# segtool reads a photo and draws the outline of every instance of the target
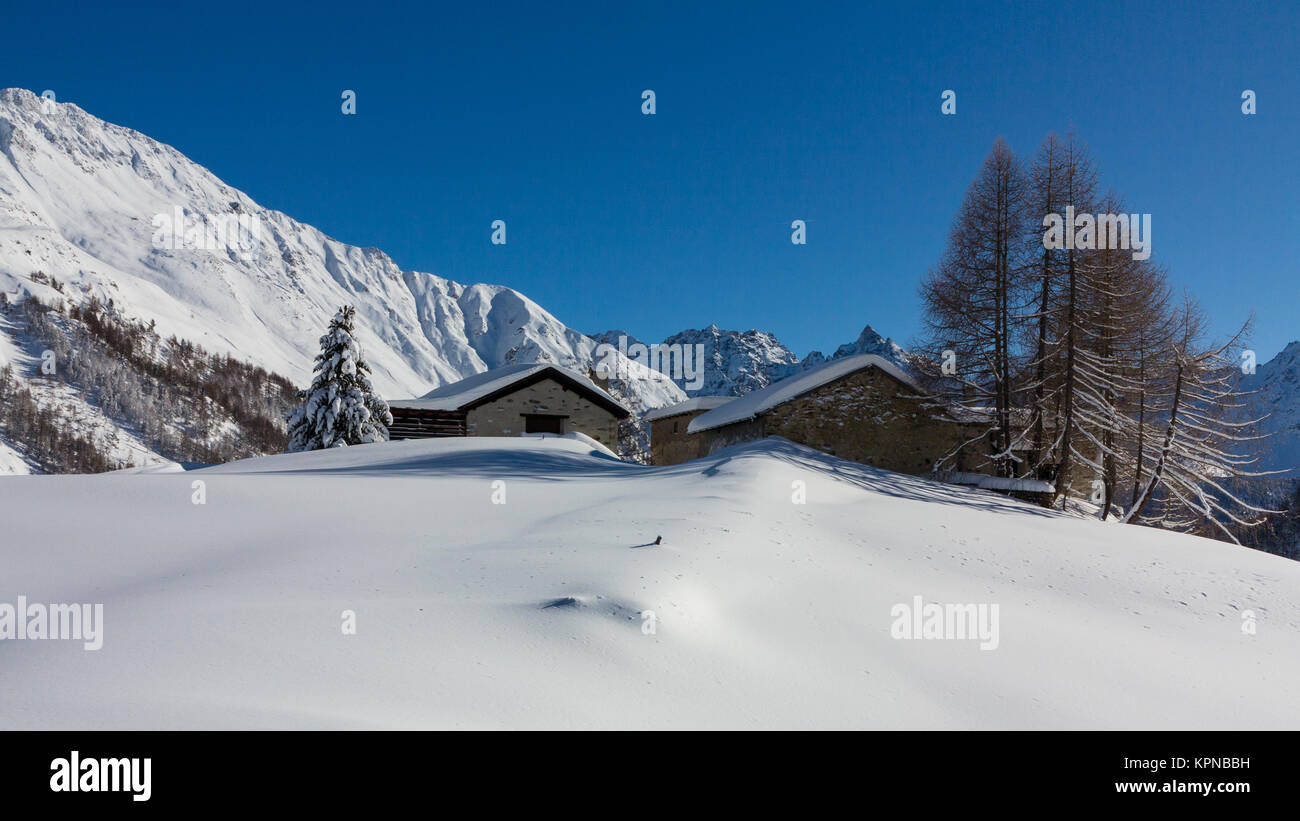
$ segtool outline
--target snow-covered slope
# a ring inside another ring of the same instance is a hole
[[[0,476],[13,475],[27,475],[32,472],[32,468],[20,454],[4,442],[0,440]]]
[[[303,384],[308,381],[318,339],[335,310],[344,302],[356,305],[360,338],[378,389],[390,396],[418,396],[437,385],[491,368],[519,362],[551,362],[582,372],[593,365],[594,340],[567,327],[526,296],[500,285],[465,285],[428,273],[403,271],[380,250],[346,245],[277,211],[266,209],[172,148],[135,131],[105,122],[70,103],[53,103],[22,89],[0,90],[0,291],[14,301],[32,293],[47,301],[81,301],[92,295],[143,321],[154,320],[162,337],[174,335],[217,353],[227,353]],[[154,217],[175,214],[179,208],[187,221],[247,218],[260,228],[260,237],[246,249],[230,236],[216,249],[158,247]],[[682,400],[685,395],[665,377],[632,364],[630,384],[613,386],[636,411]],[[61,292],[39,280],[51,277],[62,285]],[[0,356],[7,343],[0,331]]]
[[[1263,454],[1262,465],[1269,470],[1295,470],[1289,478],[1300,479],[1300,342],[1292,342],[1270,361],[1258,365],[1255,374],[1239,377],[1241,390],[1256,392],[1248,398],[1259,417],[1267,413],[1268,417],[1261,425],[1262,430],[1271,434],[1261,449]]]
[[[1071,518],[988,494],[866,468],[770,438],[676,467],[646,468],[593,455],[579,442],[554,439],[418,440],[264,458],[192,473],[0,479],[2,601],[103,603],[103,648],[90,652],[74,641],[0,641],[1,728],[516,728],[1300,728],[1293,687],[1300,675],[1300,563],[1222,543],[1159,531]],[[999,605],[997,648],[982,651],[977,640],[895,640],[895,607],[923,602]],[[205,482],[206,505],[192,505],[194,480]],[[805,482],[807,504],[792,503],[792,482]],[[355,614],[356,635],[344,634],[345,610]]]

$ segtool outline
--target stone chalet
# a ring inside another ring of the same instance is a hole
[[[941,408],[913,378],[885,359],[869,353],[831,361],[735,399],[701,397],[648,414],[652,426],[651,445],[653,464],[672,464],[708,455],[730,445],[778,435],[838,457],[903,473],[930,473],[936,460],[957,449],[965,439],[966,428]]]
[[[630,416],[630,411],[586,377],[555,365],[534,363],[513,365],[476,374],[460,381],[441,386],[419,398],[392,400],[388,403],[394,419],[390,432],[391,440],[455,436],[518,436],[526,433],[585,434],[613,450],[617,450],[619,421]]]

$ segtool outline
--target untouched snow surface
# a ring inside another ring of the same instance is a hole
[[[104,648],[84,651],[79,641],[0,641],[1,728],[635,727],[640,728],[1300,728],[1294,691],[1300,672],[1300,563],[1194,537],[1064,517],[985,492],[874,470],[771,438],[682,465],[652,468],[614,461],[576,440],[470,438],[400,442],[262,458],[186,473],[0,478],[0,517],[5,521],[0,600],[104,603]],[[975,641],[891,639],[892,608],[919,595],[927,602],[998,604],[999,647],[983,652]],[[356,635],[341,631],[344,610],[356,612]],[[805,482],[807,504],[791,502],[796,481]],[[206,505],[192,504],[195,480],[203,480]],[[1240,629],[1247,609],[1257,619],[1255,636]]]
[[[26,475],[31,473],[31,468],[21,454],[0,440],[0,476],[9,475]]]

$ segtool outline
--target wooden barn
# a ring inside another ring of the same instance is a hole
[[[460,381],[441,386],[419,398],[392,400],[388,403],[393,416],[390,440],[458,436],[517,436],[527,433],[583,433],[616,451],[619,421],[631,415],[626,408],[584,376],[554,365],[533,363],[508,366],[476,374]]]

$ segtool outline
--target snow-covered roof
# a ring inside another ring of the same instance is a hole
[[[388,402],[390,408],[405,409],[453,411],[467,409],[487,400],[519,383],[549,375],[562,382],[566,381],[627,414],[627,410],[623,405],[582,375],[553,364],[543,363],[528,363],[511,365],[475,374],[459,381],[440,386],[419,398],[394,400]]]
[[[972,472],[940,472],[934,475],[938,480],[953,484],[966,485],[991,490],[1049,493],[1054,491],[1054,485],[1048,481],[1025,478],[1012,478],[998,477]]]
[[[643,417],[644,421],[650,422],[672,417],[698,410],[711,410],[733,401],[735,397],[723,396],[699,396],[681,402],[651,410]]]
[[[743,396],[693,419],[687,429],[688,433],[696,433],[753,418],[779,405],[792,400],[833,381],[866,368],[877,368],[920,394],[925,391],[908,375],[892,363],[875,354],[863,354],[831,361]]]
[[[1023,478],[1011,478],[987,476],[978,482],[978,487],[984,489],[1028,492],[1049,493],[1054,491],[1054,484],[1043,480]]]

